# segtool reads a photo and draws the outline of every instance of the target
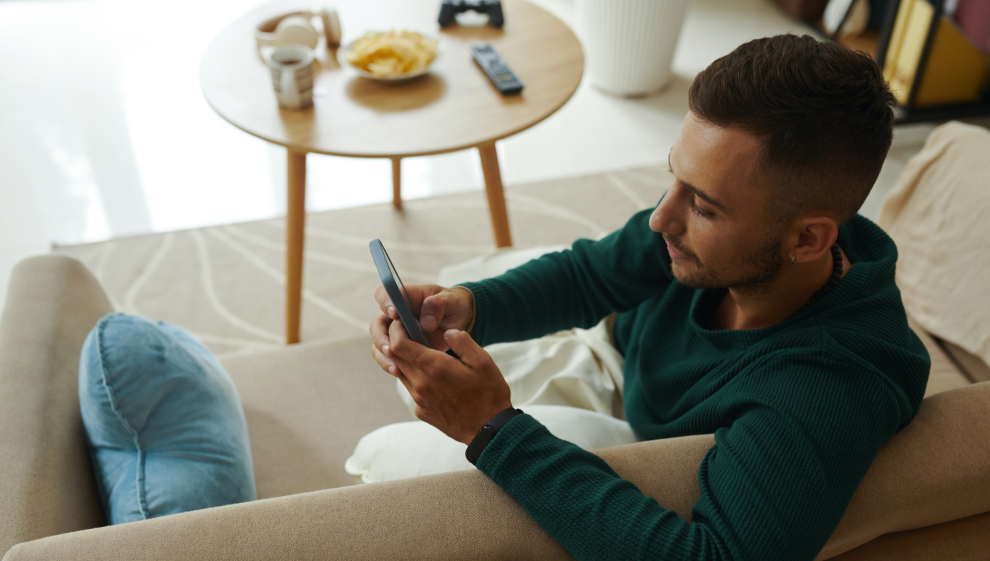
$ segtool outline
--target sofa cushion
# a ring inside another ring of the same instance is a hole
[[[394,378],[383,372],[371,356],[372,338],[368,336],[344,341],[306,343],[275,350],[226,356],[222,359],[240,393],[250,433],[258,495],[262,499],[351,485],[356,480],[344,470],[345,461],[365,434],[385,425],[414,419],[405,408],[394,388]]]
[[[223,367],[206,347],[181,327],[122,314],[110,314],[101,319],[85,340],[79,362],[79,400],[96,479],[107,520],[112,524],[143,520],[176,513],[255,500],[256,496],[247,428],[237,391]]]

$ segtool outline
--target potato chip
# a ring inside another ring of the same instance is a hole
[[[352,43],[345,57],[349,63],[376,76],[391,77],[420,71],[434,61],[437,53],[438,40],[427,38],[416,32],[402,30],[382,33],[370,32]]]

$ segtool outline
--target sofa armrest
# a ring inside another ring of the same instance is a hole
[[[286,559],[333,559],[366,560],[395,559],[450,560],[527,558],[538,559],[570,559],[569,555],[527,515],[523,508],[479,471],[466,471],[326,490],[202,510],[45,538],[15,546],[2,561],[34,559],[116,560],[133,559],[153,560],[200,559],[243,561]]]
[[[570,556],[528,516],[519,504],[477,470],[452,473],[314,492],[192,512],[51,537],[15,546],[3,561],[63,558],[84,560],[197,558],[249,560],[294,558],[405,559],[566,559]],[[939,393],[924,400],[915,420],[883,446],[853,498],[841,522],[817,558],[821,561],[851,550],[881,535],[926,527],[990,511],[990,435],[990,382]],[[691,509],[700,496],[696,470],[715,438],[709,434],[639,443],[596,451],[621,475],[665,507],[690,521]]]
[[[990,381],[938,393],[924,399],[916,417],[907,427],[884,444],[858,488],[838,525],[815,560],[822,561],[852,550],[883,535],[923,528],[990,512]],[[714,439],[711,434],[675,439],[651,441],[597,451],[618,474],[636,484],[641,491],[687,520],[691,520],[691,508],[700,497],[697,481],[697,468]],[[676,462],[667,460],[672,448],[678,450]]]
[[[259,560],[308,558],[377,559],[571,559],[565,550],[535,523],[519,504],[479,471],[470,470],[410,479],[338,488],[185,513],[56,536],[14,546],[3,561],[70,558],[78,560],[167,559]],[[653,462],[656,473],[665,473],[669,486],[655,480],[652,488],[665,505],[687,515],[697,498],[696,469],[711,444],[711,434],[659,441],[663,460]],[[630,449],[602,451],[621,472],[634,470],[647,458]]]
[[[861,482],[843,517],[816,561],[824,560],[855,548],[882,535],[922,528],[990,512],[990,381],[937,393],[924,399],[915,418],[908,426],[885,443]]]
[[[13,271],[0,324],[0,496],[0,553],[21,542],[103,525],[103,516],[86,447],[77,391],[78,361],[84,339],[100,317],[113,310],[99,283],[79,261],[59,256],[40,256],[21,261]]]

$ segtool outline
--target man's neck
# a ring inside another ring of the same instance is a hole
[[[786,264],[770,285],[758,292],[735,288],[729,288],[718,308],[712,321],[714,329],[748,330],[769,327],[785,320],[807,303],[810,298],[826,283],[833,273],[834,264],[831,252],[827,252],[820,260],[796,265]],[[843,263],[842,272],[843,276],[849,269],[851,265],[843,250],[842,255]]]

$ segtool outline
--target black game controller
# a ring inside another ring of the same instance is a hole
[[[489,25],[498,28],[502,28],[504,24],[504,17],[500,0],[443,0],[438,20],[441,27],[445,27],[455,22],[455,15],[463,12],[472,11],[489,15]]]

